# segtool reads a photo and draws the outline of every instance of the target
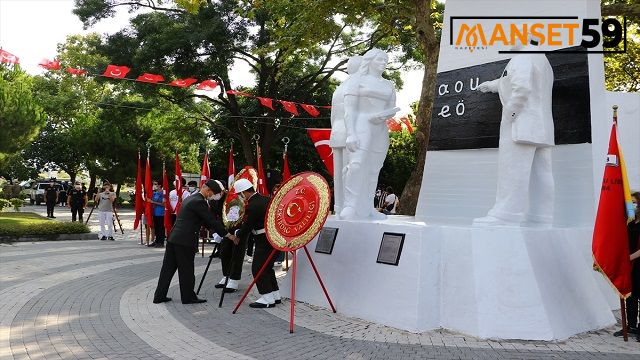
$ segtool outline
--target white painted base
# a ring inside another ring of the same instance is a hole
[[[393,216],[387,221],[347,222],[330,217],[324,226],[340,228],[331,256],[315,252],[315,238],[308,247],[339,313],[415,332],[439,328],[451,329],[482,338],[549,340],[565,339],[575,334],[609,326],[615,323],[607,297],[597,279],[600,275],[593,271],[589,248],[591,239],[591,227],[541,229],[509,227],[495,228],[474,228],[464,224],[426,224],[411,217]],[[302,249],[298,254],[298,267],[295,299],[324,307],[329,306]],[[384,231],[407,234],[398,266],[375,263]],[[282,294],[290,294],[290,271],[281,288]]]

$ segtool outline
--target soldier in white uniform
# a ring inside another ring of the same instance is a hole
[[[554,142],[554,125],[552,115],[552,93],[554,78],[551,65],[544,54],[535,54],[523,53],[515,56],[510,60],[500,78],[492,81],[481,83],[478,88],[481,92],[498,92],[503,108],[500,129],[497,194],[495,204],[486,217],[474,219],[474,225],[519,225],[523,220],[528,225],[549,226],[553,221],[554,187],[551,153]],[[537,41],[531,38],[528,47],[517,46],[513,50],[538,50]]]

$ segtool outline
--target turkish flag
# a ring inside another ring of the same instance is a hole
[[[287,101],[281,100],[278,101],[283,105],[283,106],[286,111],[296,116],[300,115],[299,114],[296,106],[295,103]]]
[[[182,196],[184,189],[183,191],[182,184],[182,175],[179,155],[176,151],[175,160],[175,185],[176,191],[178,198],[178,200],[175,211],[176,216],[179,212],[182,202]]]
[[[145,201],[145,205],[144,209],[145,217],[147,221],[147,225],[151,228],[154,228],[153,219],[152,204],[149,202],[153,197],[153,193],[151,173],[149,154],[146,161],[145,177],[144,188],[145,192],[145,196],[148,201]]]
[[[240,91],[231,89],[232,90],[227,90],[226,93],[230,95],[241,96],[246,96],[251,97],[252,95],[245,92]]]
[[[625,207],[625,195],[624,186],[626,179],[623,168],[624,164],[617,140],[616,127],[615,122],[612,127],[602,186],[594,227],[592,245],[592,249],[595,265],[606,277],[623,299],[630,295],[632,289],[631,280],[631,273],[632,265],[629,258],[630,254],[627,227],[627,215]]]
[[[198,79],[194,78],[187,78],[185,79],[177,79],[172,81],[169,85],[183,88],[188,87],[198,82]]]
[[[402,131],[402,126],[396,119],[392,118],[388,119],[386,121],[388,128],[391,132],[398,132]]]
[[[256,97],[260,102],[262,105],[266,107],[272,109],[270,110],[275,110],[273,106],[273,99],[269,98],[261,97]]]
[[[200,188],[209,178],[210,180],[210,170],[209,166],[208,153],[205,153],[201,170],[200,183]]]
[[[142,195],[142,171],[140,154],[138,154],[138,165],[136,181],[135,188],[135,217],[133,230],[137,230],[138,226],[144,212],[144,201]]]
[[[161,75],[147,73],[143,73],[145,74],[139,76],[136,81],[151,83],[155,83],[162,82],[166,79]]]
[[[125,78],[126,75],[131,69],[125,66],[109,65],[108,65],[104,73],[103,72],[103,76],[108,77],[121,79]]]
[[[211,91],[215,89],[219,84],[216,82],[212,80],[205,80],[199,84],[196,89],[198,90]]]
[[[306,104],[300,104],[300,105],[307,113],[313,117],[317,117],[320,113],[318,109],[315,106]]]
[[[169,197],[169,185],[167,172],[165,167],[163,165],[163,180],[164,202],[164,208],[165,208],[163,221],[165,230],[165,235],[168,236],[171,230],[172,226],[172,210]]]
[[[47,59],[43,59],[38,65],[46,69],[51,70],[60,70],[61,66],[60,65],[60,61],[58,60],[54,60],[52,61]]]
[[[266,183],[266,179],[264,171],[263,163],[261,153],[260,147],[261,146],[257,145],[257,156],[258,170],[257,168],[258,176],[258,188],[257,190],[261,195],[268,196],[269,194]]]
[[[282,183],[286,182],[291,176],[291,175],[288,162],[288,155],[286,151],[283,154],[283,166],[282,179]]]
[[[334,171],[333,166],[333,154],[332,149],[329,145],[329,141],[331,132],[331,129],[308,128],[307,130],[308,134],[312,141],[317,151],[331,176],[333,176]]]
[[[19,58],[16,56],[4,50],[0,49],[0,62],[4,63],[15,64],[19,64]]]
[[[229,190],[233,189],[233,185],[235,176],[235,166],[233,152],[233,145],[232,145],[229,153],[228,174],[228,178],[227,187]]]
[[[69,68],[66,69],[67,72],[74,75],[86,75],[87,73],[87,71],[82,69],[78,69],[69,67]]]

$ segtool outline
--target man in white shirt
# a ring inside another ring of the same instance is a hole
[[[169,195],[169,199],[171,207],[172,215],[171,213],[172,219],[172,223],[175,223],[176,219],[176,211],[179,200],[178,193],[178,186],[177,182],[173,184],[175,186],[174,190],[170,191]],[[183,202],[190,194],[186,187],[186,180],[183,178],[181,178],[181,187],[182,191],[181,198]]]
[[[382,212],[388,215],[391,214],[395,214],[396,212],[396,207],[398,202],[398,198],[396,194],[394,193],[393,189],[390,185],[388,188],[387,186],[385,193],[387,194],[384,199],[383,211]]]

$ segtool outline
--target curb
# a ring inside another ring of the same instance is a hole
[[[15,242],[28,242],[51,241],[56,241],[79,240],[98,240],[98,233],[81,233],[79,234],[63,234],[41,235],[17,236],[0,236],[0,243]]]

